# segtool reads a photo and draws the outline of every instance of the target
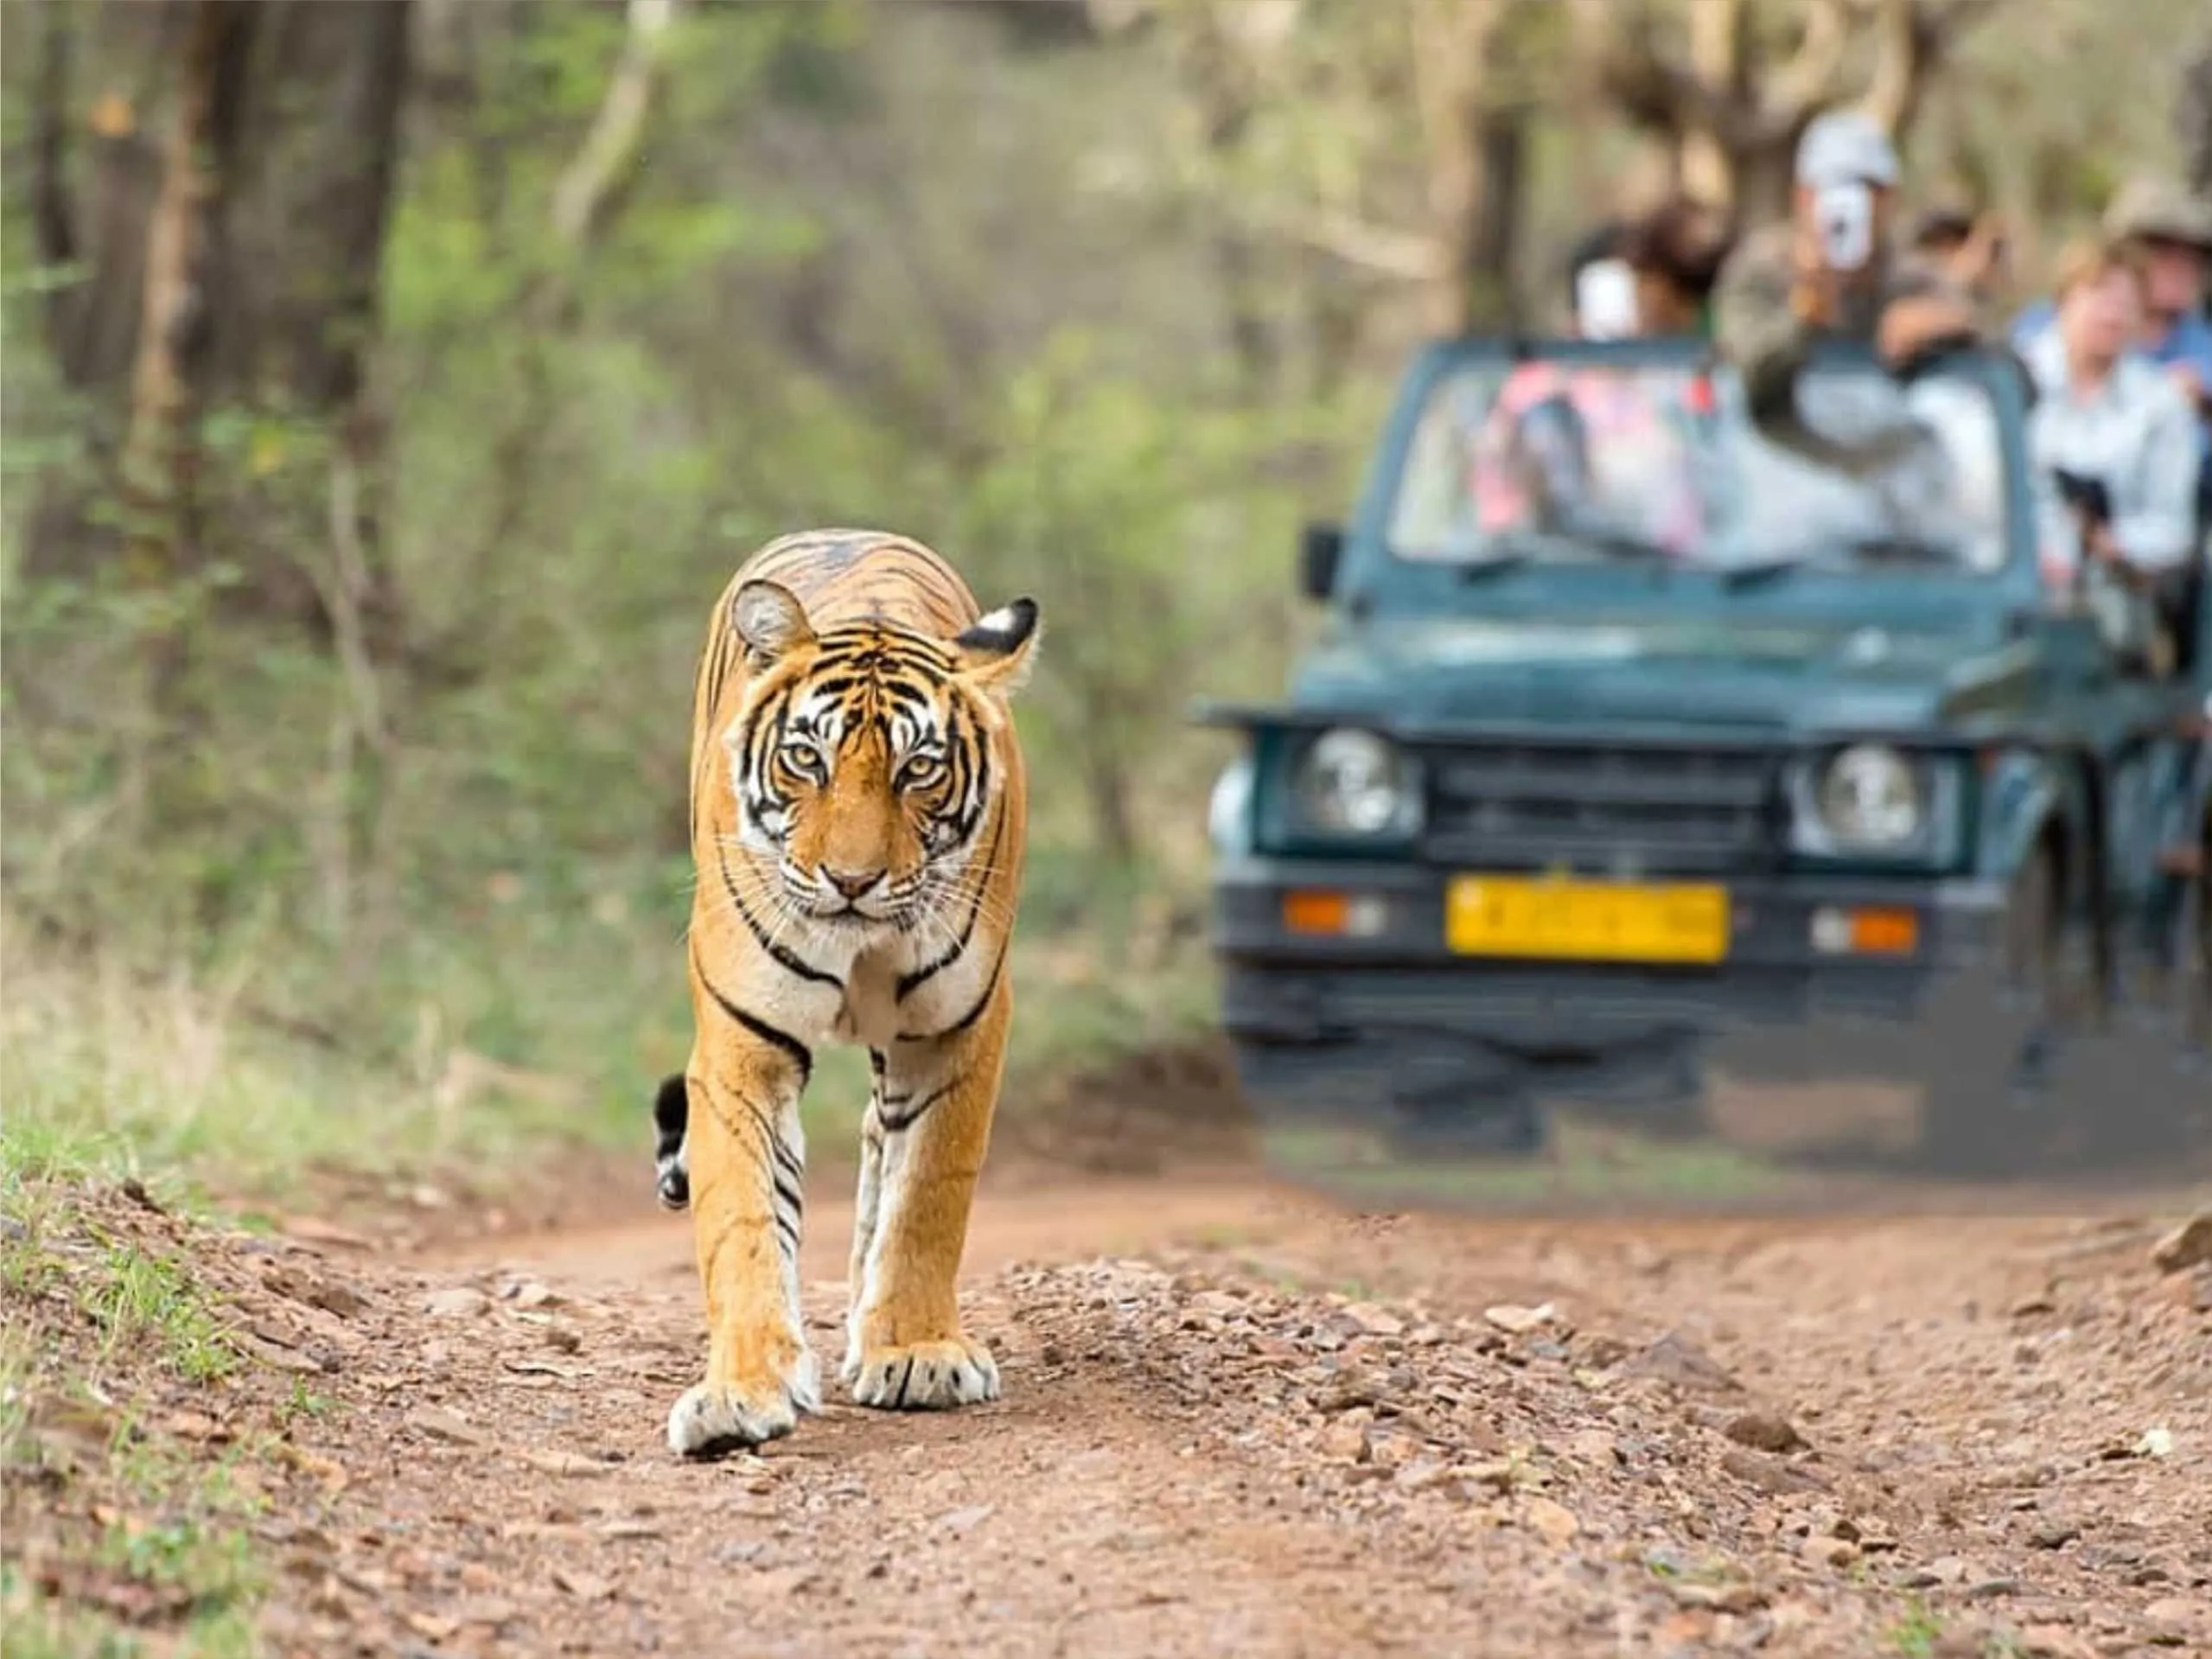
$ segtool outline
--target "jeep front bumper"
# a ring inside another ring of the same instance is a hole
[[[1264,1103],[1329,1110],[1380,1098],[1405,1104],[1473,1094],[1516,1094],[1538,1083],[1596,1096],[1673,1098],[1695,1086],[1692,1062],[1706,1041],[1731,1032],[1838,1014],[1909,1022],[1920,1016],[1936,986],[1958,971],[1993,967],[2005,896],[1996,883],[1774,875],[1730,881],[1726,953],[1710,967],[1521,959],[1455,953],[1445,938],[1447,871],[1418,866],[1250,858],[1221,868],[1214,885],[1213,944],[1221,973],[1222,1018],[1248,1090]],[[1335,896],[1337,931],[1316,931],[1314,895]]]

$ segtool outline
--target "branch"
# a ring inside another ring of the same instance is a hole
[[[1893,138],[1902,132],[1916,105],[1927,68],[1927,47],[1917,0],[1879,0],[1874,20],[1877,56],[1872,79],[1863,101],[1864,107]]]
[[[1750,88],[1751,53],[1750,49],[1750,0],[1704,0],[1690,12],[1690,60],[1692,69],[1704,85],[1719,90],[1732,103],[1743,103]]]
[[[594,234],[636,163],[656,88],[667,35],[678,10],[678,0],[628,0],[628,35],[621,61],[582,148],[555,186],[552,216],[556,234],[570,247],[581,246]]]
[[[1765,119],[1771,127],[1786,132],[1802,126],[1816,111],[1837,97],[1852,35],[1842,0],[1813,0],[1796,52],[1769,77],[1767,95],[1763,100]]]
[[[1863,105],[1894,137],[1901,137],[1912,123],[1929,77],[1955,48],[1960,37],[2004,0],[1873,0],[1877,54],[1876,70]]]
[[[1597,43],[1594,62],[1599,84],[1631,124],[1676,139],[1692,131],[1711,134],[1726,144],[1737,137],[1743,118],[1722,91],[1669,57],[1659,42],[1654,16],[1648,4],[1637,4],[1632,11],[1616,0],[1572,0],[1580,39]]]
[[[1423,281],[1437,279],[1449,271],[1450,261],[1447,247],[1433,237],[1362,221],[1352,216],[1326,209],[1316,209],[1310,218],[1278,227],[1280,233],[1356,267],[1396,278]]]
[[[1147,0],[1086,0],[1086,9],[1091,29],[1102,37],[1125,32],[1156,21],[1157,8]]]

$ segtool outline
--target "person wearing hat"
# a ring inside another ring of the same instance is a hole
[[[2212,286],[2212,204],[2163,179],[2139,176],[2117,194],[2104,216],[2102,229],[2107,239],[2134,246],[2143,255],[2146,291],[2145,332],[2139,347],[2152,361],[2169,370],[2202,419],[2212,423],[2212,322],[2205,315],[2208,286]],[[2023,346],[2043,332],[2056,317],[2056,303],[2046,300],[2024,310],[2012,327],[2013,341]]]
[[[1751,421],[1769,440],[1823,465],[1858,475],[1882,470],[1919,447],[1922,436],[1907,421],[1849,442],[1813,430],[1796,411],[1795,380],[1814,339],[1825,334],[1868,341],[1894,373],[1938,348],[1979,340],[1983,333],[1974,299],[1931,264],[1897,247],[1895,233],[1899,161],[1887,133],[1871,115],[1853,108],[1826,112],[1808,124],[1797,149],[1791,218],[1744,237],[1724,264],[1713,298],[1714,344],[1741,375]]]

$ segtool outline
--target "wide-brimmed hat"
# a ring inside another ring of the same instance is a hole
[[[2119,239],[2164,241],[2190,246],[2212,253],[2212,204],[2170,180],[2139,177],[2118,193],[2104,216],[2103,227],[2107,235]]]
[[[1895,187],[1900,173],[1897,154],[1890,136],[1879,122],[1864,110],[1846,106],[1825,112],[1807,125],[1795,152],[1795,175],[1798,183],[1816,189],[1852,183],[1863,183],[1883,188]]]

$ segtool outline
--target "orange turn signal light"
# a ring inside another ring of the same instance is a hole
[[[1282,903],[1283,924],[1289,932],[1310,935],[1340,935],[1347,931],[1350,911],[1349,896],[1341,892],[1320,890],[1294,890],[1284,894]]]
[[[1332,890],[1293,890],[1283,895],[1281,913],[1284,926],[1288,932],[1312,936],[1363,938],[1376,936],[1385,931],[1388,919],[1387,901],[1377,894],[1351,894]]]
[[[1848,909],[1824,909],[1816,912],[1812,920],[1812,942],[1817,950],[1830,955],[1909,955],[1918,948],[1919,919],[1916,910],[1896,908],[1857,908]]]
[[[1854,953],[1870,954],[1910,954],[1918,946],[1918,916],[1910,909],[1862,909],[1854,910],[1851,916],[1851,943]]]

